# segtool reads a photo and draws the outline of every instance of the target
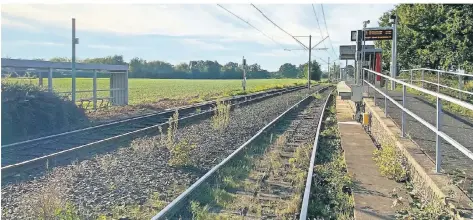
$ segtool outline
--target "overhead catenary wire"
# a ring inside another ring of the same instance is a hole
[[[323,4],[321,4],[321,6],[323,17],[326,30],[327,34],[328,38],[329,36],[329,41],[333,52],[335,56],[337,56],[332,44],[331,39],[329,35],[328,28],[326,21],[325,15],[324,12]]]
[[[258,8],[253,4],[251,4],[256,10],[260,12],[263,16],[264,17],[269,21],[275,26],[285,33],[290,36],[302,46],[306,49],[308,50],[309,48],[306,46],[296,38],[292,35],[283,29],[274,22],[269,18]]]
[[[271,37],[266,34],[259,29],[257,28],[247,21],[243,19],[234,13],[222,6],[223,5],[217,4],[217,5],[226,11],[239,19],[247,24],[251,27],[255,29],[265,36],[271,40],[275,43],[281,46],[281,47],[285,47],[283,45],[275,40]]]
[[[313,13],[314,13],[316,20],[319,31],[321,35],[321,37],[323,40],[324,47],[328,47],[326,45],[323,37],[324,37],[322,30],[320,26],[320,25],[317,14],[316,15],[316,11],[314,5],[312,4]],[[328,51],[325,50],[328,55],[330,55]]]

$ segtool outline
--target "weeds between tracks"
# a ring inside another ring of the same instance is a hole
[[[230,113],[231,107],[230,103],[226,103],[220,100],[217,100],[215,108],[214,114],[212,117],[212,121],[214,129],[220,132],[222,132],[228,127],[230,120]]]
[[[308,136],[307,132],[316,132],[313,128],[316,124],[314,115],[317,108],[313,106],[312,111],[307,110],[299,113],[297,119],[278,122],[278,129],[273,133],[264,135],[256,142],[247,147],[245,152],[239,155],[219,170],[213,179],[205,183],[192,197],[189,209],[189,216],[180,216],[197,219],[240,219],[245,217],[254,218],[276,218],[289,219],[297,216],[300,204],[310,157],[312,135]],[[295,142],[295,134],[303,138]]]
[[[335,106],[333,103],[326,112],[326,118],[322,125],[323,130],[320,134],[318,147],[316,157],[314,171],[314,179],[311,188],[311,198],[308,209],[309,210],[308,217],[311,219],[353,219],[354,201],[351,191],[353,184],[351,177],[347,174],[346,164],[340,140],[340,135],[338,129],[337,121],[335,117]]]

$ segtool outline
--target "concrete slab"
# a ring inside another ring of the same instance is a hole
[[[394,189],[398,191],[403,189],[402,185],[381,175],[372,157],[375,146],[368,134],[364,130],[361,124],[354,122],[348,115],[353,115],[353,113],[350,101],[342,100],[337,96],[336,104],[338,125],[341,138],[341,144],[345,154],[348,172],[352,176],[355,186],[353,190],[355,203],[355,209],[354,213],[355,219],[395,219],[396,210],[400,207],[392,207],[394,199],[390,196]]]

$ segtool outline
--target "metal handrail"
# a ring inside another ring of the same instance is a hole
[[[414,68],[416,69],[400,70],[400,72],[414,71],[417,70],[424,70],[438,72],[442,73],[446,73],[454,75],[459,75],[464,76],[473,77],[473,74],[462,73],[456,72],[447,71],[443,70],[439,70],[426,68]]]
[[[217,171],[221,167],[223,166],[236,155],[250,144],[256,139],[265,131],[274,124],[281,118],[287,114],[288,112],[292,110],[310,97],[312,96],[308,95],[285,111],[262,128],[252,137],[239,147],[231,154],[210,170],[203,176],[201,177],[182,193],[170,203],[156,215],[151,219],[153,220],[164,219],[173,208],[185,199],[198,187]],[[323,90],[327,87],[320,89],[316,92]]]
[[[364,82],[385,97],[385,104],[387,98],[394,104],[402,110],[402,119],[401,124],[402,130],[401,135],[404,136],[405,134],[404,130],[405,124],[405,113],[409,114],[412,117],[421,123],[432,131],[436,134],[436,172],[440,172],[441,156],[440,145],[440,141],[439,137],[441,137],[468,157],[473,160],[473,152],[466,148],[455,140],[440,130],[441,126],[441,121],[442,107],[440,99],[446,100],[459,105],[468,109],[473,110],[473,105],[469,103],[435,92],[425,89],[419,87],[402,81],[380,73],[364,68],[363,70],[368,72],[374,74],[403,85],[403,101],[402,105],[366,80],[363,80]],[[414,113],[409,110],[404,106],[405,102],[406,90],[406,86],[411,88],[428,94],[437,97],[437,121],[436,126],[432,125]],[[386,108],[384,112],[387,112]]]
[[[319,119],[316,135],[313,146],[313,148],[310,161],[309,170],[307,174],[306,185],[303,197],[300,214],[300,220],[305,220],[307,219],[307,215],[310,196],[311,186],[312,181],[313,171],[315,165],[315,161],[316,153],[318,142],[321,126],[323,119],[324,113],[329,99],[332,94],[333,90],[332,90],[324,105],[322,109],[322,113]]]
[[[430,84],[431,84],[445,88],[446,88],[456,91],[471,95],[473,95],[473,92],[468,91],[464,90],[462,90],[455,88],[440,84],[425,80],[411,80],[414,82],[424,82]]]
[[[439,93],[429,90],[407,83],[395,78],[393,78],[389,76],[364,68],[362,69],[364,70],[374,74],[395,82],[406,86],[411,88],[433,96],[453,103],[461,106],[468,109],[473,110],[473,104],[471,104],[455,98]]]
[[[437,70],[425,68],[418,68],[416,69],[402,70],[399,72],[410,72],[410,81],[411,85],[414,81],[419,81],[417,80],[413,80],[413,71],[422,71],[421,74],[421,78],[420,83],[421,81],[421,87],[424,88],[424,83],[428,83],[436,85],[437,85],[437,92],[441,93],[440,92],[440,87],[453,90],[459,92],[458,96],[461,100],[462,98],[462,94],[465,94],[472,95],[473,93],[463,90],[464,84],[462,77],[462,76],[473,77],[473,75],[463,73],[446,71],[442,70]],[[446,73],[459,76],[458,77],[458,89],[445,85],[440,84],[440,74],[442,73]],[[432,71],[437,72],[437,84],[433,84],[435,83],[430,81],[424,80],[424,71]]]

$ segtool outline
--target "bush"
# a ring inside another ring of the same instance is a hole
[[[400,152],[396,148],[393,143],[382,144],[382,149],[375,149],[373,153],[373,158],[379,169],[381,174],[382,175],[390,179],[392,179],[398,182],[403,182],[407,180],[408,176],[406,165],[407,163]]]
[[[70,101],[65,101],[55,94],[44,91],[39,87],[34,85],[28,84],[8,83],[2,82],[1,88],[2,90],[2,120],[1,124],[2,128],[1,137],[3,145],[35,136],[51,134],[57,132],[67,130],[88,124],[88,119],[83,110]]]

